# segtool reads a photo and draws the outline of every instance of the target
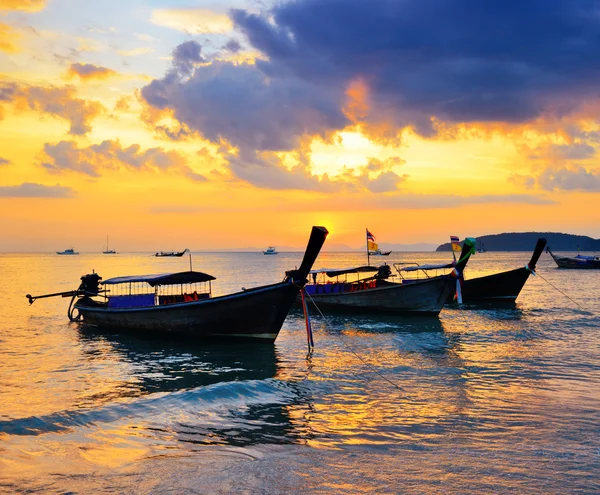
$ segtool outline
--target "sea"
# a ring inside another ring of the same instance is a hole
[[[374,494],[600,494],[600,271],[559,270],[547,253],[541,256],[536,275],[530,277],[514,307],[445,307],[438,317],[328,314],[309,306],[315,343],[309,354],[302,311],[292,309],[275,343],[201,344],[189,338],[166,340],[100,331],[70,322],[66,316],[69,298],[40,299],[30,306],[25,296],[77,289],[80,276],[95,271],[103,277],[188,270],[189,266],[215,276],[213,295],[280,281],[286,271],[300,264],[302,252],[265,256],[260,253],[193,253],[191,258],[156,258],[147,253],[58,255],[54,254],[0,254],[0,493],[13,494]],[[522,267],[529,261],[529,252],[490,252],[473,255],[466,270],[467,278]],[[399,253],[371,259],[371,263],[447,263],[451,253]],[[361,253],[322,253],[314,267],[340,268],[366,264]]]

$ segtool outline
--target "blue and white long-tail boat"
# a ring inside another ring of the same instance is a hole
[[[321,249],[328,233],[325,227],[313,227],[300,268],[286,272],[283,280],[279,283],[242,290],[235,293],[213,297],[211,282],[216,278],[206,273],[192,271],[152,275],[117,277],[102,281],[102,277],[95,273],[82,276],[78,290],[39,296],[26,295],[31,304],[38,298],[55,296],[72,297],[68,312],[69,319],[100,328],[125,330],[140,334],[181,335],[196,342],[212,339],[255,339],[272,342],[276,339],[284,321],[299,292],[307,281],[308,274]]]

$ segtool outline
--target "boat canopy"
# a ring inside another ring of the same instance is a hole
[[[398,268],[398,271],[404,271],[409,272],[423,270],[433,270],[451,268],[455,266],[453,263],[448,263],[446,264],[432,264],[424,265],[410,266]]]
[[[313,270],[308,273],[315,274],[326,273],[327,276],[331,278],[342,275],[349,274],[361,273],[370,272],[378,272],[380,268],[372,266],[363,266],[359,267],[344,269],[329,269],[325,268],[321,269]]]
[[[171,285],[197,283],[215,280],[216,278],[211,275],[202,272],[190,271],[185,272],[169,273],[147,275],[127,276],[111,278],[101,282],[106,285],[120,284],[127,283],[146,282],[153,287],[159,285]]]

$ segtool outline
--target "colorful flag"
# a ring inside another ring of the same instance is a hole
[[[460,252],[462,250],[462,246],[461,248],[459,237],[455,236],[450,236],[452,248],[453,252],[454,251]]]
[[[367,242],[368,241],[375,242],[375,236],[371,233],[370,233],[367,228],[366,233]]]

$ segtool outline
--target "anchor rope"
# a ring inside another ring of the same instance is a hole
[[[399,390],[405,391],[404,389],[395,383],[380,372],[376,368],[363,358],[353,349],[351,345],[346,342],[337,332],[335,334],[345,347],[358,359],[368,368],[382,379],[394,387]],[[333,328],[328,319],[323,313],[314,300],[308,292],[305,293],[309,298],[321,316],[324,320],[326,325],[331,329]]]
[[[594,313],[586,309],[568,295],[545,278],[538,272],[536,272],[537,277],[538,276],[556,290],[577,306],[583,311],[593,315]]]

